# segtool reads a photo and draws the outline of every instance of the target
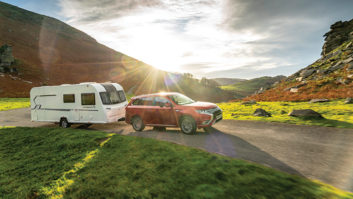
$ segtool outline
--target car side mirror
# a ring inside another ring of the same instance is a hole
[[[166,104],[165,102],[165,107],[167,107],[171,108],[172,106],[172,104],[168,102]]]

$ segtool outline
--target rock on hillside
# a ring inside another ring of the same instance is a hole
[[[270,101],[278,101],[282,100],[287,101],[304,101],[316,98],[322,98],[333,99],[351,97],[353,96],[353,18],[352,20],[343,22],[339,21],[332,25],[330,31],[324,35],[326,37],[322,53],[322,57],[320,58],[312,64],[298,71],[273,88],[260,94],[250,97],[250,99]]]

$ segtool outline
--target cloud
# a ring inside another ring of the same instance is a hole
[[[98,0],[100,1],[94,0],[62,0],[58,3],[63,9],[62,14],[67,17],[68,17],[70,22],[75,23],[79,23],[96,22],[103,21],[108,19],[112,19],[123,16],[139,8],[145,8],[158,6],[162,5],[160,0]]]
[[[351,10],[353,6],[353,0],[342,0],[338,3],[333,0],[238,0],[174,0],[59,0],[62,9],[61,13],[66,18],[68,23],[86,32],[102,43],[116,50],[124,53],[164,70],[182,72],[191,72],[198,77],[228,77],[247,78],[255,75],[276,75],[281,74],[288,75],[311,63],[320,56],[320,52],[323,41],[322,35],[327,32],[330,24],[338,20],[346,20],[353,17]]]

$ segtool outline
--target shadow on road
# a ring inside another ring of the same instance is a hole
[[[283,171],[292,174],[303,176],[301,173],[279,160],[262,150],[246,141],[236,136],[224,133],[219,130],[214,128],[210,128],[207,132],[199,131],[193,135],[186,135],[182,133],[178,130],[156,131],[150,129],[140,132],[134,132],[133,130],[127,135],[133,136],[153,138],[156,139],[170,142],[188,146],[205,150],[209,152],[215,153],[235,158],[251,161]]]

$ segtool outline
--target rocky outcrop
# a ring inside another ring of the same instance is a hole
[[[350,98],[346,98],[345,103],[346,104],[353,104],[353,99],[349,97]]]
[[[268,90],[261,90],[257,94],[246,99],[246,100],[269,101],[308,101],[314,98],[341,99],[353,96],[352,95],[353,87],[353,20],[342,22],[337,22],[331,26],[331,30],[325,34],[325,44],[324,44],[321,57],[313,63],[306,67],[301,69],[287,78],[283,81]]]
[[[14,63],[15,60],[12,54],[12,47],[6,44],[0,47],[0,72],[6,73],[10,73],[17,72],[16,68],[12,67],[11,67]]]
[[[330,52],[338,47],[346,41],[352,39],[353,39],[353,20],[349,20],[351,21],[339,21],[330,26],[330,31],[328,32],[324,35],[325,39],[325,42],[322,49],[322,55],[325,56]]]
[[[288,114],[289,116],[296,117],[313,118],[319,119],[323,118],[321,114],[316,112],[317,111],[314,111],[310,109],[302,109],[300,110],[294,110]]]
[[[254,115],[255,116],[270,117],[272,117],[270,116],[272,115],[263,109],[259,108],[255,110]]]
[[[244,105],[253,105],[258,103],[254,100],[249,100],[251,101],[245,101],[240,104]]]
[[[313,99],[308,102],[310,103],[317,103],[330,102],[330,100],[326,99]]]

